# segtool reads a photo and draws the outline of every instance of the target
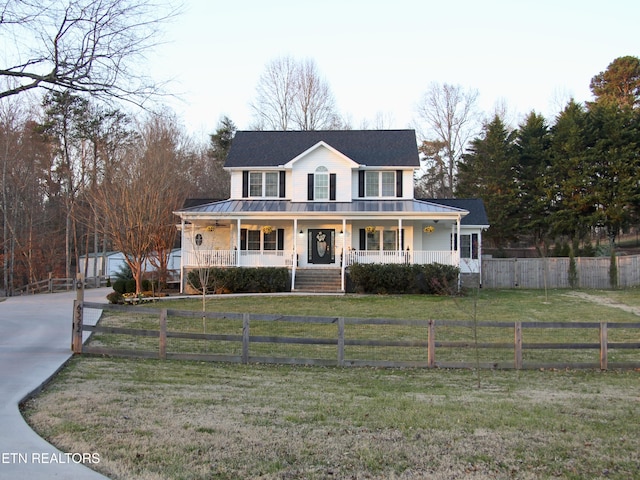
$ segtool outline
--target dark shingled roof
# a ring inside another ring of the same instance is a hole
[[[488,226],[490,225],[482,199],[478,198],[441,199],[435,199],[430,198],[426,199],[420,199],[424,201],[466,210],[470,213],[462,219],[461,225],[472,225],[477,226],[484,225]]]
[[[225,163],[225,167],[272,167],[286,164],[310,148],[323,141],[358,164],[377,167],[387,166],[408,167],[419,167],[419,160],[415,130],[335,130],[333,131],[238,131],[234,138]]]

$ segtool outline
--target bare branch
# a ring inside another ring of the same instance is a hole
[[[5,37],[9,39],[0,70],[0,74],[7,82],[7,87],[0,92],[2,98],[40,87],[50,90],[69,90],[88,93],[103,99],[119,99],[142,105],[150,96],[158,94],[160,88],[142,73],[138,67],[145,53],[157,44],[158,29],[162,23],[178,14],[178,10],[165,3],[151,3],[140,0],[67,0],[63,4],[57,0],[29,1],[7,0],[3,5],[0,21]]]

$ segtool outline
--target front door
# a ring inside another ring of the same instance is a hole
[[[309,241],[309,249],[308,262],[314,264],[330,264],[335,262],[335,255],[334,250],[335,230],[331,229],[308,229]]]

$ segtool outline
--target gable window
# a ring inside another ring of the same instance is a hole
[[[314,199],[319,200],[325,200],[329,198],[329,173],[326,167],[320,166],[315,170],[314,179]]]
[[[308,181],[307,190],[308,194],[307,199],[311,201],[314,200],[324,201],[329,200],[331,201],[336,200],[336,181],[337,177],[335,173],[329,173],[328,169],[323,166],[318,166],[314,172],[308,174]]]

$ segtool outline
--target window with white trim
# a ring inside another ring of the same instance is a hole
[[[364,197],[396,197],[398,193],[397,172],[395,171],[364,171]]]
[[[314,174],[314,200],[329,200],[329,172],[327,168],[323,166],[316,167]]]
[[[467,259],[478,259],[479,253],[479,236],[476,232],[472,234],[464,234],[460,236],[460,257]],[[457,249],[457,235],[453,234],[453,250]]]
[[[248,177],[248,197],[278,197],[280,190],[280,176],[278,172],[249,172]]]

